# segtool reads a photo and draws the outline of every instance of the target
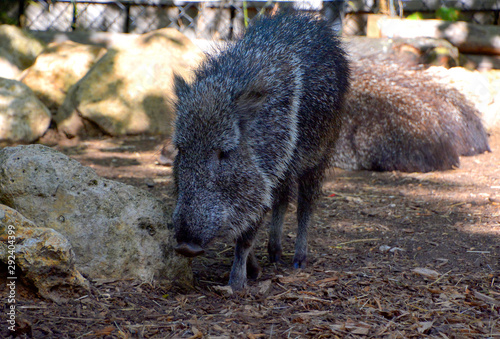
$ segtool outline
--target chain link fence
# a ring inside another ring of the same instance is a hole
[[[477,24],[498,25],[500,20],[500,0],[386,0],[389,7],[386,14],[406,17],[410,14],[417,12],[421,13],[424,18],[433,18],[440,8],[452,8],[457,10],[461,14],[458,19]],[[362,35],[366,34],[367,15],[373,13],[379,13],[382,9],[380,5],[380,0],[349,0],[346,10],[346,16],[344,19],[344,33],[348,35]]]
[[[345,5],[345,0],[333,0],[325,2],[314,0],[300,2],[300,6],[293,2],[279,1],[240,1],[236,0],[214,1],[141,0],[131,1],[75,0],[32,0],[17,9],[21,26],[31,30],[39,30],[72,31],[76,30],[139,33],[143,33],[160,28],[169,27],[175,28],[191,37],[202,38],[229,39],[243,31],[245,24],[250,22],[257,16],[277,9],[277,7],[294,6],[307,10],[322,10],[337,28],[341,29],[341,14]]]
[[[257,1],[227,0],[217,1],[140,0],[122,0],[118,1],[98,0],[23,0],[19,1],[3,1],[0,6],[1,20],[5,22],[9,20],[31,30],[76,31],[74,30],[141,33],[165,27],[173,27],[193,38],[222,39],[231,39],[242,32],[246,24],[262,13],[274,11],[281,7],[292,6],[300,10],[318,11],[331,22],[335,30],[344,29],[344,33],[350,35],[365,33],[366,14],[380,12],[379,0],[349,0]],[[460,11],[462,18],[472,22],[484,24],[497,24],[500,10],[500,0],[386,0],[392,13],[400,15],[416,12],[432,13],[442,6],[455,8]]]

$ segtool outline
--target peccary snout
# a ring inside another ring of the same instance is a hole
[[[173,215],[173,222],[175,230],[177,245],[174,249],[178,253],[187,257],[194,257],[204,254],[204,248],[207,244],[217,233],[219,227],[224,223],[223,218],[224,212],[216,208],[207,208],[215,198],[210,192],[200,188],[200,179],[198,179],[196,184],[189,183],[184,183],[181,187],[185,185],[182,189],[188,193],[179,195],[177,205]],[[190,192],[202,192],[198,197],[192,195]]]
[[[177,246],[174,248],[176,252],[184,256],[189,257],[194,257],[205,254],[202,246],[203,242],[202,239],[197,238],[190,234],[189,228],[185,218],[182,212],[177,209],[174,213],[174,224],[176,227],[176,234]]]
[[[189,257],[195,257],[201,255],[203,255],[205,251],[199,245],[191,243],[181,242],[175,247],[175,251],[184,256]]]

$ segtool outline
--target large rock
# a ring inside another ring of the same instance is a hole
[[[74,253],[68,240],[55,230],[48,228],[40,228],[18,212],[0,203],[0,260],[8,266],[7,277],[18,278],[22,275],[25,279],[34,285],[42,296],[56,301],[60,300],[56,288],[68,286],[89,289],[89,282],[75,269],[75,262]]]
[[[500,70],[491,70],[485,73],[489,81],[490,87],[489,85],[491,96],[492,94],[493,99],[483,117],[487,126],[491,129],[496,129],[500,128]]]
[[[482,120],[486,129],[491,130],[498,126],[500,121],[500,97],[498,94],[500,86],[500,71],[491,70],[487,72],[472,71],[461,67],[455,67],[450,69],[446,69],[441,67],[431,67],[423,72],[437,82],[448,85],[456,89],[466,97],[470,102],[474,104],[477,109],[481,114]]]
[[[85,121],[90,121],[110,135],[119,135],[145,133],[156,134],[171,134],[171,123],[174,115],[173,104],[175,97],[173,90],[173,75],[189,76],[191,69],[197,65],[202,57],[201,51],[185,36],[173,29],[161,29],[137,37],[125,45],[119,45],[109,50],[79,82],[72,87],[64,103],[55,118],[59,130],[71,137],[82,133],[85,129]]]
[[[52,43],[37,57],[35,62],[25,73],[21,81],[32,89],[38,97],[49,109],[54,114],[62,104],[70,87],[82,78],[95,63],[106,51],[103,47],[79,44],[69,41],[61,43]]]
[[[483,120],[485,121],[485,124],[489,130],[498,129],[500,126],[500,92],[496,94],[496,95],[488,106],[487,110],[483,116]]]
[[[40,102],[30,88],[18,81],[2,78],[0,78],[0,141],[23,142],[31,142],[36,140],[44,134],[50,125],[51,117],[50,111]]]
[[[6,78],[9,79],[17,79],[20,75],[22,71],[12,62],[10,57],[8,56],[2,56],[1,53],[1,49],[0,52],[0,77]]]
[[[39,41],[26,32],[15,26],[9,25],[0,25],[0,77],[15,79],[20,75],[21,71],[31,66],[34,62],[37,56],[44,49],[44,45]]]
[[[431,67],[423,72],[429,76],[435,81],[450,85],[458,90],[472,102],[480,112],[485,112],[489,103],[494,99],[490,92],[488,78],[483,74],[477,71],[473,71],[460,67],[455,67],[450,69],[446,69],[442,67]]]
[[[167,226],[168,215],[163,204],[145,191],[117,182],[101,178],[91,169],[46,146],[38,145],[7,147],[0,151],[0,202],[15,209],[41,227],[51,228],[59,232],[69,240],[74,249],[77,267],[81,273],[90,278],[135,278],[147,281],[156,278],[175,280],[181,283],[191,281],[192,275],[187,260],[176,255],[173,249],[173,232]]]

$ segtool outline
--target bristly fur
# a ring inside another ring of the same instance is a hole
[[[344,169],[359,170],[422,172],[451,169],[459,166],[459,156],[477,154],[489,151],[487,135],[481,121],[479,112],[467,100],[463,95],[456,90],[437,83],[420,72],[401,69],[398,65],[382,65],[371,63],[367,60],[352,63],[353,79],[350,92],[346,99],[346,109],[338,143],[335,148],[333,165]]]
[[[241,289],[246,280],[247,270],[252,277],[258,268],[251,252],[255,235],[266,212],[271,209],[280,211],[271,228],[277,230],[270,237],[280,237],[281,223],[293,186],[298,185],[299,213],[299,228],[294,265],[304,267],[306,258],[306,231],[315,198],[318,193],[324,170],[329,162],[339,131],[344,97],[349,85],[348,63],[339,41],[325,21],[308,14],[284,13],[275,16],[262,18],[252,25],[244,36],[215,55],[210,55],[195,73],[194,81],[189,85],[177,79],[176,90],[178,97],[176,127],[174,142],[179,151],[174,163],[178,198],[173,217],[179,242],[205,246],[218,232],[231,233],[236,237],[235,257],[230,282],[234,289]],[[274,260],[279,260],[280,239],[272,239],[275,248],[269,249]]]

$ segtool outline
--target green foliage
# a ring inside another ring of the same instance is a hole
[[[14,4],[8,2],[0,1],[0,24],[2,24],[17,25],[18,23],[17,17],[12,15],[12,11]]]
[[[413,13],[409,15],[408,15],[407,19],[414,20],[420,20],[424,19],[424,18],[423,14],[419,12],[414,12],[416,13]]]
[[[3,12],[0,12],[0,24],[18,25],[18,21],[15,19],[10,17],[7,13]]]
[[[452,22],[458,21],[460,14],[460,10],[456,8],[452,7],[448,7],[442,6],[436,10],[436,18],[439,19],[447,21],[454,21]]]
[[[430,13],[415,12],[407,16],[407,19],[413,20],[417,20],[430,19],[434,18],[446,21],[452,21],[454,22],[459,20],[461,13],[459,9],[452,7],[448,7],[442,6],[435,11],[434,15]]]
[[[248,26],[249,19],[248,14],[248,8],[247,1],[245,0],[243,2],[243,6],[244,22],[245,28],[249,27]]]

